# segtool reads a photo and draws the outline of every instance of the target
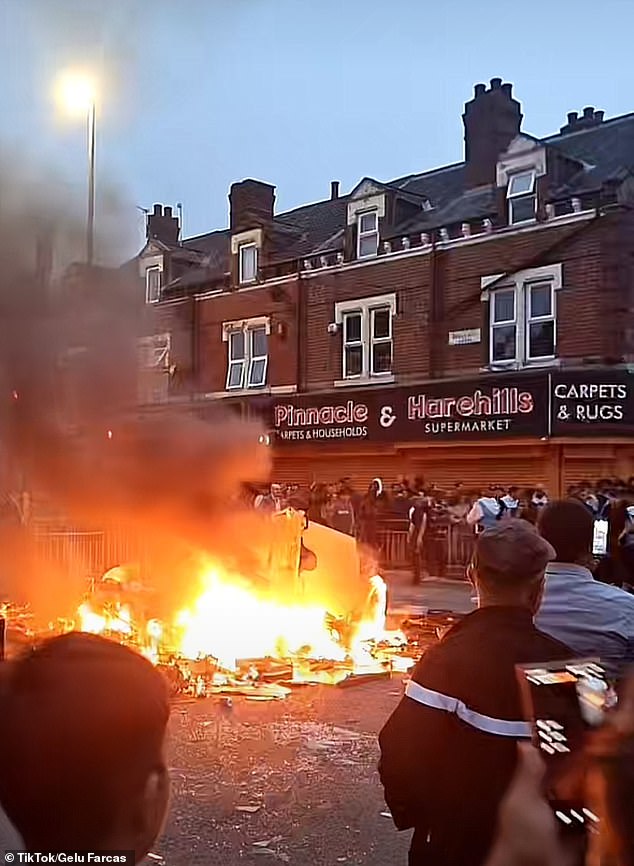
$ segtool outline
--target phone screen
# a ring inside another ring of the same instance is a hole
[[[608,532],[609,524],[607,519],[599,518],[594,520],[593,545],[592,551],[595,556],[603,556],[607,554],[608,542]]]
[[[596,659],[554,663],[541,666],[517,666],[520,680],[526,716],[531,720],[534,744],[539,748],[547,767],[545,782],[547,795],[558,819],[566,829],[583,829],[588,822],[596,821],[596,817],[585,806],[583,799],[583,748],[588,730],[601,724],[611,696],[603,668]]]

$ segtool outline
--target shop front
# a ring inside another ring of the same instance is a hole
[[[272,400],[271,421],[275,477],[293,483],[330,482],[349,475],[360,489],[378,475],[389,483],[400,475],[423,477],[427,482],[446,487],[460,481],[470,488],[493,484],[527,486],[542,484],[559,496],[568,484],[583,477],[634,474],[634,377],[624,371],[595,370],[590,371],[514,373],[464,380],[445,380],[405,387],[342,388],[334,392],[304,394]]]

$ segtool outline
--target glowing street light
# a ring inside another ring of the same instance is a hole
[[[74,115],[85,115],[87,119],[88,182],[88,207],[86,245],[86,258],[89,265],[93,265],[94,255],[95,176],[96,105],[96,97],[97,93],[95,82],[87,75],[69,72],[64,74],[59,80],[57,90],[58,100],[65,110]]]

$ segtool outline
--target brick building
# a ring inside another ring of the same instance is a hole
[[[351,476],[364,485],[372,476],[421,475],[436,482],[545,484],[554,492],[583,477],[634,474],[634,273],[634,181],[628,165],[634,163],[634,113],[607,120],[592,108],[569,114],[559,133],[540,140],[522,130],[522,112],[510,85],[494,78],[488,87],[479,83],[464,109],[465,159],[460,163],[386,182],[366,177],[346,196],[333,181],[328,199],[283,213],[275,213],[275,187],[252,179],[231,185],[229,228],[180,241],[177,217],[157,204],[148,218],[148,243],[137,260],[147,299],[145,403],[179,402],[202,413],[219,399],[243,413],[261,413],[270,426],[276,476],[300,483]]]

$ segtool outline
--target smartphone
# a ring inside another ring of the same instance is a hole
[[[607,555],[608,545],[608,535],[609,523],[607,519],[602,518],[598,518],[594,520],[593,542],[592,551],[594,556],[603,556]]]
[[[598,659],[592,658],[542,664],[516,665],[525,717],[530,720],[534,745],[539,748],[547,767],[545,779],[546,795],[561,826],[564,830],[586,832],[598,823],[598,819],[585,804],[583,793],[584,760],[583,749],[588,731],[601,725],[607,710],[614,700],[603,669]]]

